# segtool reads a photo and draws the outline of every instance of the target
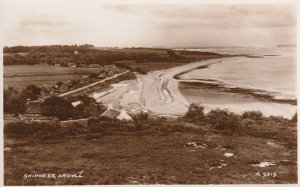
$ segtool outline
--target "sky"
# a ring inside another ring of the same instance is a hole
[[[2,0],[1,21],[3,42],[4,46],[25,45],[81,44],[91,44],[101,47],[201,47],[228,46],[240,46],[263,47],[275,46],[281,44],[296,44],[297,26],[295,6],[291,5],[270,4],[250,5],[235,5],[171,4],[104,4],[100,1],[90,0],[39,0]]]

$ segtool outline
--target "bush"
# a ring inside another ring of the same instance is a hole
[[[84,102],[80,104],[75,107],[74,112],[74,118],[83,118],[94,117],[98,117],[107,109],[101,104],[100,104],[88,101],[84,100],[86,101],[81,101]],[[93,99],[92,97],[91,99]]]
[[[271,116],[267,118],[272,122],[274,122],[280,125],[285,124],[289,124],[290,120],[289,120],[286,118],[282,116]]]
[[[163,116],[159,116],[153,119],[155,120],[153,121],[158,122],[166,122],[169,120],[165,117]]]
[[[257,122],[255,120],[248,118],[244,119],[243,119],[241,123],[243,126],[254,126]]]
[[[208,121],[218,129],[220,130],[224,130],[237,131],[240,121],[239,116],[233,113],[228,111],[229,110],[215,109],[217,110],[212,110],[207,114],[208,120]]]
[[[204,107],[199,104],[193,103],[189,106],[189,110],[188,111],[183,118],[184,121],[194,122],[198,122],[203,121],[206,119],[205,116],[204,111]]]
[[[293,122],[297,123],[297,113],[295,113],[291,120],[291,122]]]
[[[147,113],[142,112],[134,116],[133,117],[133,121],[138,123],[141,122],[147,122],[149,118],[149,114]]]
[[[262,112],[258,111],[247,111],[243,113],[242,116],[243,120],[244,119],[260,120],[263,119],[264,116],[263,116]]]

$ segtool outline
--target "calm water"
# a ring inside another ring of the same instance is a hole
[[[227,54],[249,54],[262,56],[265,58],[243,58],[245,57],[229,60],[222,60],[222,63],[215,64],[206,69],[199,69],[192,71],[180,76],[180,79],[192,80],[199,79],[210,79],[222,81],[226,85],[238,87],[255,88],[266,91],[267,93],[272,94],[278,98],[288,98],[293,99],[297,98],[297,71],[296,48],[290,47],[279,47],[275,48],[218,48],[200,49],[196,51],[205,51],[222,53]],[[266,116],[275,115],[282,115],[289,118],[296,112],[296,106],[285,104],[281,104],[258,100],[254,98],[248,98],[237,94],[225,93],[209,90],[187,87],[182,82],[181,87],[181,92],[186,97],[189,102],[201,102],[207,110],[218,108],[227,108],[234,112],[240,113],[247,110],[261,110]]]
[[[222,63],[213,65],[206,69],[195,70],[186,74],[181,76],[181,79],[215,79],[231,85],[244,87],[257,88],[263,90],[274,92],[277,97],[284,98],[297,98],[297,75],[296,48],[291,47],[289,48],[278,47],[276,48],[230,48],[208,49],[203,49],[200,51],[211,51],[230,54],[243,54],[266,55],[277,55],[275,56],[264,56],[264,58],[241,58],[227,61],[227,60]]]

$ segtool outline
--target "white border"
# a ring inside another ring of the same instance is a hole
[[[98,3],[103,4],[141,4],[145,5],[150,4],[207,4],[294,4],[297,8],[297,19],[298,21],[300,16],[299,5],[300,1],[296,0],[79,0],[81,1],[85,1]],[[1,122],[0,124],[2,127],[0,143],[2,144],[0,158],[1,158],[0,167],[1,165],[0,174],[1,172],[0,181],[0,185],[4,186],[4,163],[3,159],[4,159],[3,155],[4,151],[3,152],[4,145],[3,138],[3,47],[4,47],[2,42],[3,40],[2,30],[4,26],[1,23],[3,22],[1,20],[3,16],[1,10],[6,7],[1,6],[3,2],[0,0],[0,47],[1,47],[0,51],[1,61],[0,59],[1,65],[0,69],[1,75],[1,82],[0,87],[1,91],[0,98],[2,105],[0,108],[0,114],[1,112],[0,118]],[[300,88],[299,81],[300,76],[299,63],[299,56],[300,52],[299,47],[299,32],[300,30],[299,23],[297,23],[297,83],[297,93],[298,95],[297,100],[300,101],[300,93],[299,95]],[[298,144],[297,154],[298,160],[298,185],[300,180],[299,171],[299,167],[300,165],[299,160],[300,156],[299,147],[300,142],[299,135],[299,115],[298,116],[297,132]],[[298,186],[297,184],[293,185],[287,184],[261,185],[252,184],[248,185],[233,185],[236,186]],[[298,114],[300,110],[298,104],[297,108]],[[127,186],[137,186],[135,185],[124,185]],[[171,185],[174,186],[184,186],[182,185]],[[198,186],[208,186],[206,185],[195,185]],[[156,185],[146,185],[149,186],[158,186]],[[219,185],[210,185],[213,186],[221,186]],[[64,0],[59,0],[58,3]],[[93,186],[91,185],[83,185],[86,186]],[[108,185],[111,186],[118,186],[116,185]],[[159,185],[162,186],[167,186],[165,185]],[[231,185],[225,185],[228,186],[233,186]]]

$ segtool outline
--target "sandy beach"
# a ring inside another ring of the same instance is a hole
[[[211,60],[201,61],[179,66],[165,70],[151,72],[146,75],[137,75],[137,80],[126,81],[120,82],[122,83],[112,85],[113,88],[109,90],[104,93],[94,93],[93,96],[98,102],[102,102],[105,104],[112,104],[117,107],[123,107],[132,112],[147,111],[152,114],[162,115],[166,115],[179,116],[184,115],[188,109],[189,103],[186,99],[181,93],[178,86],[180,82],[174,78],[174,76],[183,72],[189,71],[199,67],[221,62],[227,59],[213,59]]]

